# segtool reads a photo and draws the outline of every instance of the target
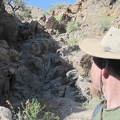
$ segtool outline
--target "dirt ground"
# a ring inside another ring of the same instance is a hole
[[[83,108],[81,103],[76,102],[68,98],[56,98],[54,99],[44,100],[44,104],[46,104],[45,111],[50,111],[58,115],[59,117],[60,115],[61,120],[91,120],[91,116],[92,116],[93,109],[87,109]]]

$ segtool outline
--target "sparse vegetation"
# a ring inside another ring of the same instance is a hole
[[[62,15],[59,15],[55,16],[56,19],[59,23],[62,19]]]
[[[9,106],[10,106],[12,113],[13,118],[11,119],[16,120],[37,120],[37,117],[38,113],[39,113],[43,110],[45,106],[42,107],[40,103],[37,99],[32,99],[31,103],[29,99],[28,99],[24,105],[22,101],[21,106],[20,108],[19,106],[17,111],[15,111],[12,105],[8,100],[6,101]],[[40,120],[60,120],[59,116],[58,116],[51,112],[45,112],[43,116]]]
[[[66,27],[66,31],[69,32],[69,33],[74,31],[78,29],[79,27],[79,23],[75,21],[71,20],[73,21],[68,22]]]
[[[103,96],[102,92],[100,97],[89,98],[92,99],[90,101],[88,100],[82,104],[82,107],[88,109],[94,109],[96,106],[97,105],[102,101],[106,100],[105,99],[104,94]]]
[[[65,5],[65,3],[59,3],[57,4],[51,4],[49,9],[47,10],[42,10],[41,13],[43,15],[50,15],[52,11],[60,9],[64,7]],[[56,16],[56,18],[59,22],[61,16]]]
[[[101,100],[98,98],[97,97],[94,101],[94,105],[93,103],[91,104],[89,100],[85,101],[82,105],[82,108],[89,109],[94,109],[97,104],[100,103]]]
[[[77,39],[73,37],[74,38],[71,38],[67,39],[67,42],[68,46],[71,46],[76,44],[77,43]]]
[[[42,120],[60,120],[60,118],[58,116],[51,112],[46,112],[44,115]]]
[[[10,105],[11,110],[12,108],[13,120],[24,120],[22,119],[27,120],[36,120],[37,118],[37,114],[45,107],[41,107],[40,102],[39,104],[38,100],[34,99],[30,102],[29,98],[24,105],[22,101],[21,106],[22,107],[18,107],[18,111],[15,111],[13,107],[9,101],[5,101]]]
[[[41,13],[43,15],[50,15],[50,11],[48,10],[42,10]]]
[[[49,10],[50,11],[51,11],[63,8],[65,5],[65,3],[60,3],[56,4],[51,4]]]
[[[16,17],[21,20],[29,20],[31,17],[31,10],[26,7],[25,8],[24,7],[22,11],[24,12],[16,12]]]

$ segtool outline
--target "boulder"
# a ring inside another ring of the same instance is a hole
[[[75,14],[80,10],[82,3],[83,2],[79,2],[75,4],[74,5],[69,7],[69,10],[70,8],[71,13]]]
[[[2,106],[0,106],[0,120],[12,120],[12,115],[10,110],[9,109]]]
[[[30,29],[31,33],[35,34],[33,33],[39,33],[44,30],[44,27],[37,21],[33,21],[33,19],[30,23]]]
[[[53,29],[58,30],[60,26],[59,25],[59,21],[58,23],[54,16],[52,16],[48,18],[46,22],[46,29]]]

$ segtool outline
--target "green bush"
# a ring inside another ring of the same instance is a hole
[[[6,101],[8,105],[10,105],[11,110],[12,112],[13,120],[37,120],[38,113],[39,113],[43,110],[45,106],[42,107],[40,103],[37,99],[32,99],[31,103],[29,99],[28,99],[24,105],[22,101],[21,104],[21,106],[17,108],[19,109],[15,111],[12,105],[8,100]],[[51,112],[45,112],[45,113],[41,119],[42,120],[60,120],[60,118],[53,113]]]
[[[66,31],[69,32],[69,33],[74,31],[78,29],[79,27],[79,23],[75,21],[71,20],[73,21],[68,22],[66,27]]]
[[[62,15],[59,15],[55,16],[55,18],[59,23],[62,19]]]
[[[10,107],[12,111],[13,120],[37,120],[37,116],[40,111],[43,111],[41,110],[45,107],[41,107],[40,102],[39,103],[37,99],[32,99],[31,103],[29,99],[28,99],[24,105],[22,101],[21,103],[21,107],[18,107],[18,109],[16,112],[13,107],[9,101],[5,101],[10,105]]]
[[[46,112],[44,115],[42,120],[60,120],[59,116],[58,116],[51,112]]]
[[[71,46],[76,44],[77,43],[77,39],[75,38],[70,38],[66,40],[68,41],[67,42],[68,46]]]

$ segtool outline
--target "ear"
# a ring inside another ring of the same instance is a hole
[[[102,71],[102,75],[106,80],[109,76],[109,71],[105,68],[103,68]]]

